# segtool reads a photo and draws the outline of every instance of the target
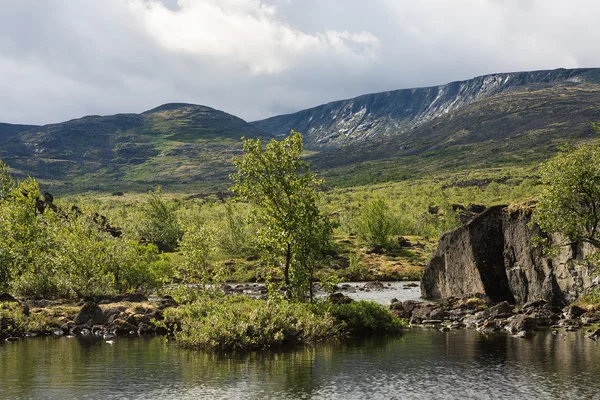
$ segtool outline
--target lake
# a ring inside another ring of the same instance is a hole
[[[398,335],[343,342],[324,343],[282,351],[268,351],[239,354],[217,354],[208,352],[183,350],[163,337],[145,338],[117,338],[112,345],[103,340],[76,338],[32,338],[13,343],[0,342],[0,399],[224,399],[494,399],[575,399],[600,398],[600,344],[584,337],[584,331],[554,335],[549,331],[540,332],[528,339],[520,339],[504,334],[485,336],[474,330],[439,331],[434,329],[412,328]],[[404,288],[405,283],[396,283],[382,291],[362,291],[358,289],[362,284],[352,284],[348,294],[356,298],[371,298],[385,304],[393,297],[403,300],[418,298],[418,288]]]

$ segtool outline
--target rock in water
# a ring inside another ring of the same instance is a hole
[[[92,302],[86,302],[82,307],[74,322],[76,325],[80,325],[89,324],[91,320],[91,325],[101,325],[106,324],[107,320],[102,310],[96,303]]]

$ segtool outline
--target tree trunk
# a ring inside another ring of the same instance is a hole
[[[288,292],[289,290],[290,281],[289,276],[289,272],[291,261],[291,245],[287,243],[286,258],[285,265],[283,273],[284,275],[284,280],[285,284],[288,288]]]

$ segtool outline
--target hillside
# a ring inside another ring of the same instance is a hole
[[[389,137],[403,133],[419,127],[441,116],[449,114],[477,101],[509,91],[525,89],[551,87],[560,84],[600,83],[600,69],[560,69],[548,71],[541,71],[491,74],[467,80],[433,87],[397,90],[360,96],[353,99],[338,101],[286,115],[277,116],[251,123],[262,131],[275,136],[286,135],[292,128],[304,133],[307,146],[314,149],[329,148],[357,141],[367,143],[369,139],[377,137]]]
[[[110,116],[88,116],[62,123],[40,126],[23,126],[4,124],[0,127],[0,134],[5,139],[0,142],[0,158],[12,167],[17,176],[31,175],[39,178],[50,189],[60,191],[97,190],[114,191],[129,189],[145,190],[156,185],[180,186],[201,184],[209,181],[214,186],[226,180],[231,169],[231,157],[241,151],[241,136],[256,137],[262,136],[259,131],[244,121],[227,113],[203,106],[184,104],[167,104],[140,114],[121,114]]]
[[[231,157],[241,153],[241,137],[279,138],[292,128],[304,132],[308,158],[318,173],[325,176],[329,184],[346,186],[407,179],[506,166],[533,166],[555,153],[558,146],[568,142],[574,144],[595,139],[597,135],[589,123],[600,121],[600,69],[560,70],[490,75],[436,87],[404,90],[368,95],[250,124],[232,115],[208,107],[188,104],[167,104],[140,114],[120,114],[109,116],[89,116],[61,123],[41,126],[0,124],[0,156],[18,177],[34,176],[42,182],[45,190],[75,193],[83,191],[144,191],[159,185],[170,191],[190,192],[224,190],[230,185],[228,177],[233,169]]]
[[[372,139],[348,144],[336,149],[325,150],[309,157],[314,166],[328,177],[330,182],[345,185],[362,184],[404,179],[418,176],[423,177],[456,171],[468,171],[505,166],[530,166],[546,159],[557,151],[557,147],[566,143],[573,144],[594,140],[599,136],[589,124],[600,120],[600,85],[564,83],[547,87],[509,91],[476,101],[458,110],[435,119],[409,131],[388,137]]]

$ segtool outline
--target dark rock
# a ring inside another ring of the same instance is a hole
[[[452,296],[463,297],[470,294],[482,294],[497,302],[506,300],[510,303],[523,304],[540,299],[559,306],[570,303],[592,286],[592,267],[582,261],[594,251],[591,245],[582,243],[561,247],[559,254],[552,258],[548,258],[541,247],[535,245],[534,238],[541,237],[548,240],[549,244],[557,244],[563,241],[559,235],[548,236],[536,225],[531,223],[531,204],[511,208],[500,206],[490,207],[463,226],[444,234],[440,240],[438,248],[425,270],[421,283],[422,293],[425,298],[440,298]],[[471,206],[470,210],[479,211]]]
[[[466,211],[466,209],[464,205],[460,204],[452,204],[451,206],[453,211],[455,212],[460,211]]]
[[[138,332],[138,327],[127,322],[122,320],[116,320],[109,324],[106,329],[106,332],[114,334],[123,335],[132,334]]]
[[[73,321],[69,321],[69,322],[62,324],[60,327],[64,334],[69,334],[76,326],[76,325]]]
[[[122,301],[131,302],[144,302],[148,301],[148,298],[144,295],[140,293],[129,293],[131,294],[127,294],[124,296]]]
[[[338,305],[343,304],[347,304],[352,302],[353,300],[349,297],[341,293],[334,293],[330,295],[329,294],[328,301],[332,304]]]
[[[508,303],[509,302],[504,301],[493,306],[487,309],[483,313],[483,318],[503,319],[510,318],[513,314],[513,306]]]
[[[410,323],[414,323],[419,324],[426,320],[431,320],[430,314],[434,310],[439,308],[439,306],[431,304],[424,303],[420,303],[420,304],[412,310],[411,316]]]
[[[148,315],[144,314],[141,314],[137,313],[139,314],[134,314],[130,316],[125,321],[133,325],[137,326],[141,323],[149,324],[151,319]]]
[[[530,317],[526,315],[517,315],[506,325],[505,329],[509,332],[513,334],[523,331],[528,332],[536,329],[537,325],[535,319]]]
[[[396,299],[393,299],[397,301],[392,301],[391,305],[390,306],[390,310],[394,316],[398,317],[399,318],[406,318],[406,319],[410,318],[410,314],[404,309],[403,305],[404,304]]]
[[[523,313],[528,314],[535,310],[540,308],[544,306],[549,303],[547,301],[542,299],[538,299],[538,300],[528,302],[523,305],[522,309]]]
[[[591,339],[594,340],[598,340],[600,337],[600,328],[598,329],[597,329],[591,333],[587,334],[586,337]]]
[[[113,315],[122,313],[123,312],[126,310],[126,307],[122,306],[118,307],[115,307],[107,308],[104,310],[104,314],[108,321],[110,322],[110,319]]]
[[[600,321],[600,313],[598,312],[587,312],[583,314],[582,314],[580,318],[581,322],[584,324],[592,324],[597,322]]]
[[[469,204],[466,208],[467,211],[477,214],[483,213],[487,208],[485,205],[475,204]]]
[[[496,332],[501,329],[501,325],[498,320],[492,319],[486,319],[477,325],[476,329],[480,332],[484,334],[491,334]]]
[[[411,282],[412,283],[407,283],[402,286],[405,288],[412,288],[419,287],[419,284]]]
[[[435,309],[434,309],[430,312],[429,317],[432,320],[443,320],[448,318],[448,312],[441,308],[437,308]]]
[[[504,205],[490,208],[466,225],[446,233],[441,237],[438,248],[433,257],[426,267],[421,282],[422,295],[426,298],[436,298],[454,296],[462,297],[473,294],[480,294],[485,295],[495,302],[505,301],[514,302],[514,298],[510,289],[504,265],[504,249],[502,225]]]
[[[365,289],[376,290],[381,290],[385,289],[385,288],[384,284],[378,281],[374,281],[370,282],[367,282],[364,286]]]
[[[11,295],[7,293],[1,293],[0,296],[0,302],[18,302],[18,300]]]
[[[410,241],[406,238],[401,236],[398,239],[398,244],[400,248],[405,247],[403,248],[412,247],[412,245]]]
[[[578,306],[574,305],[573,305],[569,307],[567,312],[566,313],[567,317],[571,319],[579,318],[580,317],[587,312],[586,311],[586,310]]]
[[[428,209],[429,214],[436,215],[437,215],[440,210],[440,207],[438,206],[429,206]]]
[[[173,298],[173,297],[169,295],[165,295],[160,301],[160,305],[157,307],[162,310],[162,309],[174,307],[178,307],[179,305]]]
[[[246,256],[246,261],[256,261],[260,259],[261,258],[257,255],[252,255],[247,257]]]
[[[142,323],[141,322],[138,326],[137,334],[149,334],[154,333],[156,332],[156,328],[150,324]]]
[[[81,309],[74,321],[76,325],[80,325],[87,324],[90,320],[93,326],[94,325],[104,324],[108,321],[101,309],[96,303],[90,302],[86,302]]]
[[[411,316],[413,311],[423,303],[413,300],[408,300],[401,303],[404,310],[409,316]]]

